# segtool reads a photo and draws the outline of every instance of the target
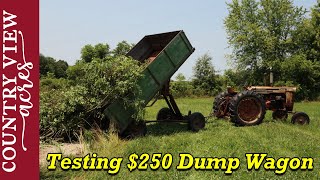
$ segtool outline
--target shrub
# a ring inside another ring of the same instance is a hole
[[[69,137],[69,139],[82,128],[87,126],[89,127],[96,122],[105,122],[103,111],[107,105],[118,99],[122,99],[126,102],[126,106],[131,106],[137,109],[135,118],[141,111],[139,100],[135,98],[140,91],[137,82],[141,75],[144,66],[140,66],[139,62],[124,56],[120,56],[114,57],[110,56],[103,59],[94,59],[88,63],[77,63],[76,68],[72,68],[68,70],[68,75],[70,79],[66,80],[48,79],[42,80],[42,89],[40,95],[40,131],[43,139],[50,138],[64,138]],[[56,84],[60,84],[58,87]]]

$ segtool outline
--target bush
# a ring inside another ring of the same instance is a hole
[[[48,91],[54,89],[58,90],[59,89],[64,89],[68,87],[70,87],[70,80],[65,79],[61,78],[59,79],[49,76],[48,77],[42,78],[40,81],[40,92],[44,91]]]
[[[102,59],[94,59],[88,63],[79,62],[75,67],[71,67],[68,71],[69,80],[59,80],[51,78],[42,80],[42,87],[40,95],[40,131],[43,139],[50,138],[59,138],[74,137],[74,134],[87,125],[92,126],[92,123],[99,122],[105,122],[103,111],[106,106],[116,100],[121,99],[125,101],[127,106],[131,106],[137,109],[135,116],[140,113],[140,101],[135,98],[140,91],[136,81],[141,77],[141,73],[143,69],[139,62],[124,56],[110,57]]]
[[[193,89],[192,82],[188,81],[171,81],[170,85],[171,91],[174,97],[188,97],[193,96]]]
[[[75,133],[83,126],[84,120],[86,102],[84,98],[87,93],[86,88],[79,86],[75,86],[68,89],[54,89],[47,91],[42,91],[40,94],[40,133],[41,137],[45,140],[48,138],[68,138],[74,137]]]
[[[282,72],[281,80],[287,82],[292,82],[292,84],[297,85],[299,86],[299,90],[296,95],[296,99],[299,100],[303,100],[305,99],[312,100],[316,99],[319,95],[320,83],[320,63],[318,62],[313,62],[309,60],[307,60],[305,55],[301,54],[297,55],[294,55],[285,60],[281,65],[281,74]]]
[[[192,80],[195,91],[195,95],[201,96],[205,95],[206,96],[210,96],[214,95],[216,91],[219,91],[221,86],[223,85],[218,74],[217,76],[217,72],[212,64],[212,57],[208,54],[207,53],[197,59],[196,64],[193,68],[194,74],[193,80]]]

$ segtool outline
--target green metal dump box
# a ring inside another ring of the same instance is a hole
[[[146,36],[128,52],[127,56],[131,56],[132,58],[141,62],[147,62],[147,66],[143,72],[143,77],[138,82],[142,92],[139,97],[143,101],[145,106],[155,96],[170,79],[172,76],[195,50],[190,43],[183,31],[175,31],[166,33],[156,34]],[[129,108],[125,108],[122,101],[115,101],[106,108],[105,113],[110,120],[116,123],[120,133],[124,131],[132,121],[132,117],[134,110]]]

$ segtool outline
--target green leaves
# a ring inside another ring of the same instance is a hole
[[[319,86],[316,82],[320,82],[320,77],[317,75],[320,71],[316,62],[320,61],[320,18],[319,3],[311,9],[311,18],[305,17],[306,9],[295,6],[292,0],[262,0],[258,1],[252,0],[233,0],[228,6],[229,14],[225,20],[225,25],[228,36],[229,44],[233,51],[231,56],[236,65],[236,72],[243,72],[245,78],[248,82],[248,85],[259,85],[263,81],[263,77],[272,69],[274,76],[275,82],[292,82],[296,85],[301,85],[301,91],[302,93],[298,94],[298,98],[313,98],[319,95]],[[233,82],[237,82],[239,78],[234,78]]]
[[[304,18],[305,10],[294,6],[292,0],[263,0],[259,1],[251,0],[245,0],[241,1],[234,1],[230,4],[228,4],[229,14],[225,20],[225,24],[228,35],[229,43],[233,49],[234,60],[238,63],[238,67],[242,69],[249,68],[256,70],[260,67],[265,67],[270,68],[273,61],[281,61],[286,58],[287,54],[293,52],[292,40],[291,38],[294,31]]]
[[[103,112],[106,106],[118,99],[124,100],[126,105],[136,109],[135,117],[140,118],[142,110],[140,101],[134,97],[141,92],[137,84],[137,80],[141,77],[144,66],[137,61],[131,58],[120,55],[114,56],[107,51],[103,51],[107,46],[99,44],[94,47],[90,45],[85,46],[82,50],[82,56],[83,60],[78,61],[75,66],[70,66],[67,71],[67,75],[68,79],[64,79],[58,80],[54,78],[46,78],[41,80],[40,109],[40,123],[41,135],[44,139],[49,138],[63,138],[74,137],[80,128],[87,127],[92,127],[96,124],[105,129],[108,125],[107,120]],[[99,125],[104,124],[103,127]]]
[[[137,84],[136,86],[137,80],[141,75],[142,67],[139,66],[138,62],[130,58],[123,56],[119,56],[115,57],[111,57],[104,59],[95,59],[90,63],[83,65],[83,71],[86,72],[83,76],[78,77],[78,84],[79,84],[87,88],[89,93],[89,97],[91,97],[94,99],[87,99],[90,101],[96,102],[100,100],[105,99],[103,103],[108,104],[114,100],[120,97],[124,97],[136,92]]]
[[[176,81],[171,81],[170,84],[170,88],[171,92],[175,98],[180,97],[189,97],[193,95],[193,89],[192,82],[186,80],[186,78],[182,73],[178,73],[176,77]]]
[[[108,44],[104,44],[100,43],[94,46],[90,45],[85,45],[81,50],[81,59],[86,62],[90,62],[95,58],[103,59],[103,58],[107,57],[110,53],[110,48]]]
[[[40,134],[42,139],[53,138],[63,138],[67,135],[77,131],[84,123],[83,119],[84,115],[85,104],[86,104],[84,97],[86,93],[86,89],[80,86],[76,86],[66,89],[53,89],[46,91],[40,91]]]
[[[219,78],[215,71],[211,61],[212,61],[212,57],[208,54],[207,53],[197,59],[196,64],[193,68],[194,74],[193,85],[195,89],[200,89],[198,90],[204,91],[202,95],[212,95],[216,92],[213,91],[217,88],[220,88],[221,85],[217,78]],[[216,90],[219,91],[219,89]]]
[[[53,58],[51,57],[47,57],[41,54],[40,55],[40,64],[39,62],[40,68],[40,77],[44,77],[49,75],[48,74],[52,75],[53,77],[60,78],[65,78],[66,76],[66,71],[68,68],[68,63],[65,61],[61,60],[57,61]]]
[[[281,64],[282,74],[283,72],[281,80],[284,81],[288,81],[290,80],[295,84],[300,86],[300,90],[297,95],[298,100],[299,99],[315,99],[317,98],[319,94],[320,84],[320,63],[318,62],[313,62],[309,60],[307,60],[306,55],[302,54],[298,55],[295,55],[287,59],[283,62]]]
[[[125,41],[122,41],[118,43],[116,47],[113,51],[114,56],[125,55],[129,52],[130,49],[134,46],[133,44],[129,44],[129,43]]]

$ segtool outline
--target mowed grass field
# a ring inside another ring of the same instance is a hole
[[[272,120],[271,113],[267,113],[264,121],[260,126],[244,127],[236,127],[231,123],[225,120],[220,120],[213,118],[207,118],[206,128],[196,133],[189,131],[186,124],[176,123],[152,123],[147,125],[148,129],[147,136],[131,140],[121,140],[114,136],[98,138],[96,142],[89,143],[86,147],[90,153],[96,153],[100,156],[113,157],[122,157],[124,158],[120,172],[116,175],[112,176],[105,171],[86,171],[82,170],[78,171],[64,171],[58,170],[49,172],[43,164],[41,168],[40,178],[57,179],[107,179],[111,178],[128,179],[320,179],[320,102],[302,102],[295,104],[295,110],[306,112],[310,117],[311,121],[309,125],[305,126],[294,125],[290,123],[291,116],[285,121],[278,121]],[[284,175],[276,175],[272,170],[266,171],[263,167],[258,170],[247,171],[246,153],[267,153],[269,156],[277,159],[281,157],[314,157],[314,169],[311,171],[304,171],[300,170],[294,171],[288,169]],[[187,171],[180,171],[176,170],[179,160],[179,153],[190,153],[196,157],[236,157],[240,158],[240,168],[232,173],[232,175],[225,175],[224,171],[220,170],[216,171],[214,170],[198,171],[193,168]],[[167,171],[162,170],[161,168],[155,171],[150,170],[144,171],[135,170],[131,172],[127,169],[128,158],[131,153],[141,154],[146,153],[150,154],[155,153],[171,153],[173,157],[172,167]],[[199,98],[195,99],[177,99],[177,102],[183,114],[187,114],[190,109],[193,112],[200,112],[207,116],[210,114],[212,107],[212,98]],[[163,100],[159,100],[154,106],[146,109],[145,119],[150,120],[154,120],[159,109],[167,106]]]

